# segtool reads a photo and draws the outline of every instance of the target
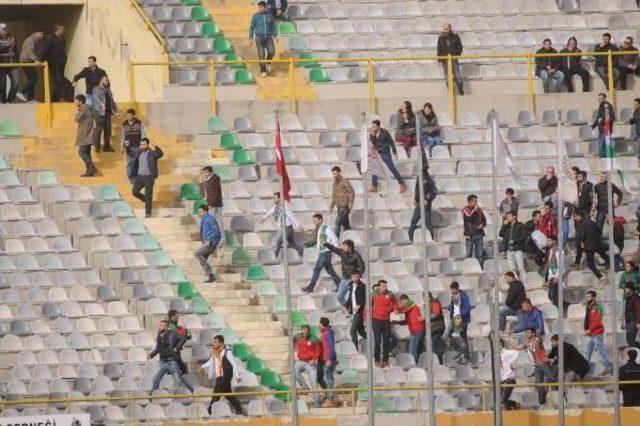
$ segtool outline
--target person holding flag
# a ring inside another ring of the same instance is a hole
[[[599,105],[594,123],[591,125],[592,129],[597,129],[598,133],[599,155],[602,158],[613,157],[613,149],[611,145],[611,136],[613,129],[613,123],[615,120],[615,112],[611,103],[607,101],[607,97],[605,93],[599,93],[598,96]]]

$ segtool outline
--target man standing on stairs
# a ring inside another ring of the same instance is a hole
[[[355,249],[354,242],[351,240],[344,240],[339,248],[328,243],[324,244],[328,249],[340,256],[342,273],[343,278],[339,285],[337,295],[338,303],[342,305],[345,301],[344,297],[350,289],[350,281],[353,275],[357,273],[361,277],[365,271],[365,264],[360,254]]]
[[[344,306],[348,314],[352,315],[353,317],[350,329],[350,335],[354,345],[358,350],[359,344],[358,335],[365,339],[367,338],[364,322],[364,314],[366,291],[365,285],[361,280],[361,274],[355,270],[351,275],[349,294]]]
[[[318,254],[317,260],[313,270],[313,274],[307,287],[302,288],[302,291],[309,293],[313,292],[321,271],[325,269],[334,282],[337,291],[340,284],[340,279],[332,265],[332,252],[324,243],[328,243],[334,246],[338,244],[338,239],[331,228],[323,222],[323,216],[317,212],[312,218],[315,228],[315,234],[307,245],[316,247]]]
[[[334,230],[337,237],[339,237],[341,232],[341,228],[345,230],[350,230],[349,215],[352,210],[355,197],[355,192],[349,180],[343,177],[339,166],[334,166],[332,169],[333,182],[332,193],[332,197],[330,207],[330,212],[332,212],[334,207],[337,208]]]
[[[76,74],[73,79],[73,86],[76,87],[77,83],[80,79],[85,79],[87,102],[89,105],[93,105],[92,97],[93,89],[99,85],[102,78],[107,75],[105,71],[97,66],[97,60],[95,56],[88,56],[88,66],[82,69],[80,73]]]
[[[90,177],[95,175],[96,170],[91,157],[91,148],[93,141],[93,124],[94,124],[90,107],[86,103],[85,95],[77,95],[75,98],[75,104],[78,108],[78,112],[76,113],[75,120],[78,125],[76,141],[76,145],[78,148],[78,154],[86,166],[86,172],[80,177]]]
[[[101,134],[104,133],[104,152],[115,152],[110,144],[111,132],[111,117],[119,113],[118,108],[110,88],[109,78],[104,74],[97,86],[93,88],[92,94],[93,108],[96,123],[96,127],[94,133],[94,145],[96,152],[100,153],[100,142]]]
[[[221,183],[220,177],[214,172],[212,166],[206,166],[202,168],[203,180],[201,186],[201,194],[206,201],[210,211],[217,221],[220,229],[221,240],[219,245],[223,245],[225,241],[225,236],[223,224],[222,210],[223,206]]]
[[[275,192],[273,195],[274,206],[263,216],[261,222],[265,221],[269,218],[273,218],[278,229],[280,229],[280,223],[282,211],[284,210],[286,230],[286,237],[289,249],[290,247],[297,251],[301,258],[303,254],[303,248],[295,241],[294,230],[300,228],[300,225],[298,221],[292,213],[288,204],[281,201],[281,196],[280,192]],[[275,257],[278,257],[283,244],[283,236],[280,230],[278,234],[275,245]]]
[[[147,137],[146,133],[141,121],[136,117],[136,113],[134,109],[128,109],[126,113],[126,119],[123,123],[121,134],[121,150],[126,153],[126,169],[127,177],[132,185],[134,182],[132,172],[133,162],[138,152],[141,139]]]
[[[38,46],[40,42],[44,37],[44,31],[38,28],[29,36],[23,41],[22,48],[20,54],[20,62],[27,63],[31,63],[40,64],[40,56],[38,53]],[[27,80],[23,86],[21,91],[17,94],[17,97],[25,102],[33,101],[35,96],[35,87],[38,80],[38,71],[36,67],[27,67],[22,69],[27,77]]]
[[[4,67],[0,69],[0,103],[12,103],[15,99],[18,89],[19,79],[20,75],[17,67],[10,68]],[[18,50],[14,36],[8,33],[6,24],[0,22],[0,63],[5,64],[18,62],[19,60]],[[7,95],[6,82],[6,78],[9,78],[10,84]]]
[[[140,140],[140,148],[134,161],[133,169],[132,167],[134,181],[132,192],[133,196],[144,202],[145,206],[145,217],[151,217],[152,212],[153,194],[153,189],[155,181],[158,177],[158,160],[163,157],[163,151],[157,146],[146,138]],[[144,188],[144,195],[140,192]]]
[[[42,57],[43,60],[49,62],[49,70],[52,86],[52,102],[59,102],[65,95],[65,81],[64,72],[67,60],[67,56],[66,41],[64,37],[65,27],[58,23],[54,23],[52,34],[46,35],[44,43]]]
[[[215,335],[213,342],[210,360],[201,367],[207,372],[208,379],[215,380],[213,393],[232,393],[232,382],[239,383],[240,377],[236,362],[231,350],[225,346],[224,336],[220,335]],[[241,405],[237,398],[232,396],[225,396],[237,414],[242,414],[242,410]],[[208,413],[212,415],[212,405],[216,402],[220,400],[221,396],[213,396],[208,408]]]
[[[212,283],[216,281],[216,279],[211,266],[208,262],[208,257],[216,251],[221,239],[221,234],[218,222],[214,216],[210,214],[209,210],[207,205],[203,204],[199,207],[199,215],[201,220],[200,225],[200,233],[202,245],[196,252],[195,257],[199,262],[207,279],[203,283]]]
[[[249,32],[249,37],[251,41],[255,39],[258,59],[270,61],[275,56],[275,47],[274,40],[277,40],[278,35],[276,22],[274,17],[267,9],[267,3],[261,0],[258,4],[258,12],[252,16]],[[260,63],[260,68],[262,77],[266,77],[267,73],[271,73],[272,68],[270,63]],[[266,59],[265,57],[266,50]]]

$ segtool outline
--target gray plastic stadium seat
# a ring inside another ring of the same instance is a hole
[[[340,147],[341,144],[336,137],[332,131],[328,130],[323,130],[319,136],[319,145],[324,148]]]
[[[232,85],[236,84],[235,79],[235,71],[230,69],[222,69],[216,71],[216,85]]]
[[[20,336],[24,336],[28,335],[33,334],[31,328],[28,323],[24,320],[20,319],[15,319],[11,321],[10,328],[11,333]]]
[[[59,317],[62,316],[62,312],[60,307],[54,303],[52,302],[47,302],[43,304],[42,309],[43,316],[49,319],[54,319]]]
[[[152,15],[152,19],[156,22],[168,22],[172,21],[172,8],[163,6],[159,7],[157,7],[153,9]]]
[[[97,219],[101,219],[109,217],[110,213],[108,209],[109,205],[107,203],[95,202],[90,204],[89,210],[89,214],[91,218]]]
[[[241,117],[236,117],[234,120],[234,125],[233,127],[236,132],[245,133],[251,133],[255,131],[255,128],[252,123],[249,117],[245,117],[243,116]]]
[[[175,82],[179,85],[183,85],[190,86],[197,85],[197,70],[176,70],[175,73]]]
[[[172,8],[172,12],[171,16],[173,21],[191,21],[191,8],[189,7],[177,6]]]
[[[137,300],[147,300],[154,296],[150,288],[147,284],[142,283],[138,283],[134,285],[133,290],[133,298]]]
[[[307,19],[307,14],[304,5],[295,4],[291,4],[287,9],[287,12],[291,20],[298,20]]]
[[[530,111],[520,111],[518,115],[518,124],[521,126],[530,126],[537,125],[538,123],[534,113]]]
[[[589,124],[580,127],[579,132],[579,139],[583,141],[597,141],[597,137],[593,132]],[[598,151],[596,151],[596,156],[598,153]]]
[[[184,24],[180,23],[170,23],[165,25],[163,30],[163,34],[168,38],[180,38],[185,37],[185,28]]]
[[[192,313],[192,311],[187,302],[187,301],[181,298],[176,298],[171,300],[170,305],[170,309],[176,310],[177,311],[181,314],[188,314]]]
[[[528,136],[524,130],[525,129],[523,129],[519,127],[510,127],[508,131],[508,135],[507,137],[510,142],[528,142],[529,140]]]
[[[196,53],[196,48],[195,39],[185,38],[181,38],[176,40],[174,44],[174,48],[179,52],[184,54],[191,53]]]
[[[92,386],[91,380],[87,377],[79,377],[73,380],[73,390],[79,392],[80,392],[86,396],[87,395],[91,392],[93,387]]]
[[[195,51],[199,53],[205,54],[209,54],[213,53],[213,39],[205,38],[201,38],[199,39],[195,39]]]
[[[580,110],[576,109],[571,109],[567,111],[566,118],[566,123],[570,125],[583,125],[588,124],[586,120],[583,116]]]
[[[633,119],[633,108],[622,108],[622,109],[619,116],[619,120],[623,123],[627,124],[632,117]]]
[[[368,80],[368,75],[365,69],[361,67],[353,67],[349,69],[349,79],[354,82],[367,82]]]
[[[206,70],[198,70],[196,75],[196,79],[197,85],[204,86],[208,86],[209,84],[209,72]]]
[[[237,233],[253,232],[253,224],[250,220],[245,217],[241,216],[234,216],[231,221],[231,231]]]
[[[123,369],[120,363],[112,362],[105,363],[103,368],[104,375],[113,380],[120,379],[123,375]]]
[[[59,334],[64,335],[70,334],[74,332],[74,326],[68,318],[64,317],[59,317],[54,320],[53,325],[54,331]]]
[[[557,124],[557,111],[555,110],[546,110],[543,112],[542,119],[542,124],[546,126],[556,126]]]

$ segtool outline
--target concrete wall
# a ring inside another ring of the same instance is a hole
[[[16,123],[23,135],[33,135],[37,132],[36,109],[36,104],[0,104],[0,121],[11,121]]]

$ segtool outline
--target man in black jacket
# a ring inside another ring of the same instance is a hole
[[[519,323],[523,314],[521,309],[523,301],[527,299],[525,288],[522,282],[516,278],[513,272],[510,271],[505,274],[505,280],[508,285],[507,296],[505,300],[505,306],[501,306],[499,312],[499,327],[501,332],[505,331],[506,327],[506,321],[508,316],[517,316]]]
[[[577,242],[585,252],[587,261],[587,265],[594,275],[599,279],[601,284],[605,284],[609,281],[598,269],[595,263],[595,254],[597,253],[605,262],[605,268],[609,268],[609,258],[601,240],[601,234],[595,222],[587,214],[580,210],[576,210],[574,217],[578,226],[580,227],[580,238]]]
[[[587,214],[591,214],[595,200],[595,196],[593,187],[592,183],[588,181],[587,172],[581,169],[576,175],[576,182],[577,186],[578,198],[577,210],[581,210]]]
[[[353,272],[351,276],[349,295],[344,305],[347,312],[353,316],[350,332],[351,339],[357,349],[358,347],[358,334],[364,339],[366,339],[366,332],[364,324],[364,311],[366,300],[366,290],[365,285],[361,280],[361,275],[357,272]]]
[[[604,158],[607,156],[606,136],[612,134],[613,130],[613,124],[616,118],[614,109],[611,103],[605,100],[607,97],[605,93],[598,93],[598,100],[599,104],[595,120],[591,127],[598,130],[599,157]],[[613,149],[612,145],[610,149]]]
[[[574,345],[564,340],[563,348],[564,350],[564,373],[571,372],[580,378],[584,378],[590,369],[590,364]],[[551,365],[558,366],[558,353],[559,339],[558,335],[553,335],[551,338],[551,344],[552,348],[547,356]]]
[[[527,232],[525,226],[517,220],[517,212],[511,211],[505,215],[505,219],[499,233],[499,237],[502,238],[500,248],[502,252],[506,252],[507,260],[511,271],[516,274],[521,281],[525,282],[526,278],[526,274],[523,251],[527,237]]]
[[[150,360],[159,354],[160,358],[159,370],[154,377],[152,387],[149,393],[151,394],[158,389],[162,378],[168,373],[172,374],[176,383],[180,383],[193,393],[194,389],[184,378],[176,361],[177,355],[186,341],[186,338],[180,338],[177,333],[168,330],[168,320],[162,320],[159,324],[159,329],[154,350],[148,354],[147,359]]]
[[[66,41],[64,37],[65,27],[58,23],[53,24],[53,32],[45,37],[42,55],[43,60],[49,62],[49,70],[52,86],[52,101],[57,102],[65,97],[65,81],[64,72],[67,60],[67,56]]]
[[[396,167],[393,160],[398,158],[395,143],[389,132],[381,127],[381,123],[380,120],[373,120],[369,136],[374,148],[378,153],[382,161],[387,167],[399,184],[399,193],[404,193],[407,189],[405,182]],[[378,191],[378,176],[373,173],[372,180],[372,186],[369,190],[369,192],[374,193]]]
[[[607,199],[608,197],[608,187],[607,182],[609,173],[605,171],[606,172],[601,172],[599,182],[594,186],[594,190],[596,198],[596,223],[601,233],[608,213]],[[620,206],[623,198],[623,192],[612,182],[612,191],[615,197],[613,199],[613,207],[614,209]]]
[[[337,299],[340,304],[344,304],[344,298],[350,287],[350,280],[353,273],[358,273],[361,277],[365,271],[365,264],[360,254],[356,251],[352,240],[343,240],[341,249],[326,242],[324,246],[341,257],[342,280],[337,291]]]
[[[574,92],[572,77],[574,75],[579,75],[582,81],[583,92],[587,92],[590,91],[590,81],[591,77],[589,73],[581,64],[582,56],[570,56],[561,58],[560,68],[564,75],[565,84],[568,92]],[[560,53],[581,53],[581,50],[577,46],[577,39],[574,37],[570,37],[567,43],[567,47],[561,50]]]
[[[90,105],[93,105],[91,96],[95,87],[99,84],[103,76],[107,75],[105,71],[97,66],[97,60],[95,56],[88,56],[88,66],[82,69],[79,73],[74,76],[73,81],[73,86],[76,87],[77,83],[80,79],[85,79],[87,103]]]
[[[457,34],[453,32],[450,23],[445,23],[443,26],[443,30],[438,39],[437,44],[437,56],[442,57],[450,55],[453,56],[459,56],[462,54],[463,48],[460,38]],[[452,67],[454,78],[458,91],[459,95],[464,95],[463,81],[458,60],[454,59],[452,62]],[[439,62],[441,62],[445,77],[445,81],[448,87],[449,78],[448,77],[448,61],[445,59],[439,59]]]
[[[421,218],[422,210],[424,214],[426,227],[433,238],[433,230],[431,218],[432,207],[432,203],[437,194],[437,187],[435,181],[428,171],[428,167],[425,163],[422,171],[423,189],[423,196],[424,204],[423,209],[420,208],[420,202],[421,200],[419,187],[420,183],[417,178],[414,191],[414,201],[413,199],[414,210],[408,231],[409,240],[413,242],[415,231]]]
[[[13,67],[0,67],[0,103],[13,103],[18,92],[18,88],[20,77],[19,68]],[[7,31],[7,25],[0,21],[0,64],[19,63],[18,47],[14,36]],[[9,78],[10,84],[7,95],[6,79]]]
[[[606,89],[609,90],[608,61],[608,55],[599,55],[595,57],[595,71],[601,78]],[[617,52],[618,48],[613,44],[611,42],[611,33],[604,33],[602,36],[602,42],[595,47],[595,52]],[[614,83],[619,79],[619,70],[615,67],[616,59],[614,55],[613,60],[613,69],[614,75],[613,79]]]
[[[286,12],[288,5],[287,0],[267,0],[267,10],[272,14],[274,18],[281,20],[288,21],[288,16]]]
[[[225,344],[224,336],[220,335],[216,335],[213,340],[211,356],[210,360],[201,367],[207,372],[208,379],[215,380],[213,394],[224,393],[232,393],[232,381],[239,382],[240,377],[237,365],[231,349],[227,348]],[[228,395],[225,397],[235,410],[235,414],[242,414],[242,408],[239,400],[235,397]],[[208,414],[212,415],[212,405],[221,399],[222,396],[214,395],[209,403]]]
[[[640,365],[636,363],[638,351],[634,350],[629,350],[627,353],[628,360],[626,364],[620,367],[619,372],[619,381],[640,381]],[[623,406],[628,407],[640,407],[640,384],[620,384],[619,387],[623,394]]]
[[[484,260],[483,249],[484,228],[486,225],[486,217],[478,204],[478,197],[474,194],[467,196],[467,205],[461,210],[463,217],[463,232],[466,242],[466,258],[474,256],[482,266]]]
[[[545,170],[545,175],[541,177],[538,181],[538,187],[543,203],[550,201],[556,204],[556,193],[558,185],[558,180],[555,171],[554,167],[548,166]]]
[[[142,138],[140,142],[139,150],[136,157],[133,162],[132,169],[132,174],[134,181],[132,189],[132,195],[145,203],[145,217],[151,217],[152,212],[153,194],[153,189],[155,181],[158,177],[158,160],[163,157],[163,151],[157,146],[146,138]],[[142,195],[141,191],[144,187],[145,193]]]
[[[626,342],[629,347],[636,347],[640,348],[640,344],[635,340],[639,332],[640,334],[640,295],[635,292],[633,283],[629,282],[625,284],[624,291],[624,301],[625,305],[624,310],[624,328],[626,332]]]
[[[562,82],[564,79],[564,75],[562,71],[560,71],[560,57],[537,57],[536,55],[535,62],[536,65],[535,74],[542,80],[544,93],[553,93],[558,91]],[[557,54],[557,51],[552,47],[550,38],[546,38],[543,42],[543,47],[536,51],[536,54]]]

